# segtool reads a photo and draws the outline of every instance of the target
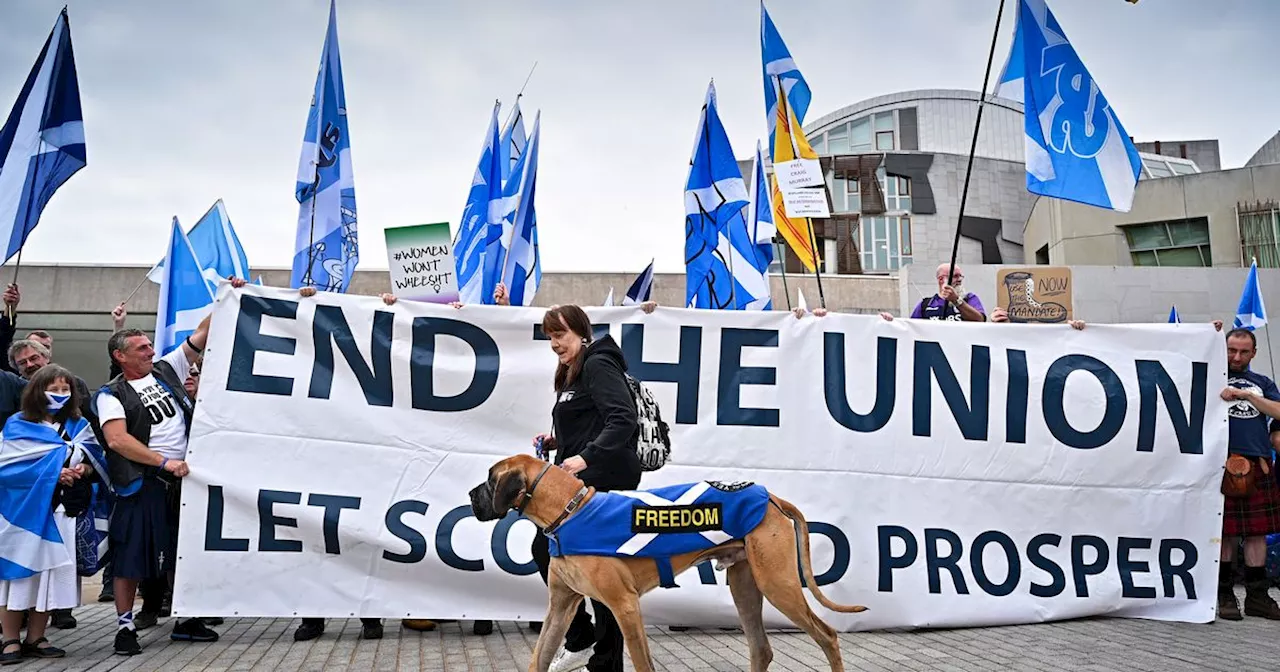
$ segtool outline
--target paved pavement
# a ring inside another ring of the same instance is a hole
[[[68,658],[45,662],[32,659],[11,668],[16,672],[43,670],[251,671],[284,672],[339,669],[386,671],[501,672],[526,669],[536,635],[516,623],[499,623],[490,637],[472,636],[469,622],[445,624],[432,633],[402,630],[398,621],[388,620],[385,637],[377,641],[359,641],[359,620],[331,620],[321,639],[295,644],[291,635],[299,620],[231,618],[217,629],[223,637],[212,645],[170,642],[171,618],[140,634],[144,654],[130,658],[111,654],[115,615],[110,605],[90,604],[74,611],[80,625],[72,630],[51,630],[50,639],[68,651]],[[990,670],[1170,672],[1213,670],[1240,672],[1275,668],[1280,658],[1280,623],[1248,618],[1241,622],[1195,625],[1124,619],[1088,619],[1043,625],[908,632],[855,633],[840,635],[847,670],[945,670],[972,672]],[[664,628],[648,629],[657,669],[672,672],[748,670],[745,641],[740,633],[697,629],[675,634]],[[817,646],[802,633],[770,632],[775,654],[772,670],[794,672],[827,669]]]

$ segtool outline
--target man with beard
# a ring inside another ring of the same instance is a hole
[[[1246,497],[1225,497],[1218,595],[1218,616],[1227,620],[1241,620],[1245,614],[1280,621],[1280,608],[1268,592],[1269,585],[1265,568],[1267,535],[1280,532],[1280,488],[1276,483],[1269,425],[1271,418],[1280,418],[1280,392],[1272,379],[1248,369],[1256,353],[1256,337],[1250,330],[1234,329],[1226,335],[1229,376],[1228,385],[1221,393],[1222,399],[1233,403],[1229,408],[1229,453],[1250,460],[1255,483],[1254,491]],[[1242,614],[1234,592],[1233,562],[1241,536],[1244,541],[1246,597]]]

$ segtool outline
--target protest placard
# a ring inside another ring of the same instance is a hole
[[[452,251],[449,224],[445,222],[389,228],[384,230],[392,289],[399,298],[436,303],[450,303],[459,299],[456,277],[456,269]]]

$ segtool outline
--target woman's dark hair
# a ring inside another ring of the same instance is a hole
[[[21,396],[21,411],[24,419],[31,422],[40,422],[48,416],[48,400],[45,394],[46,389],[57,380],[62,379],[69,385],[70,397],[62,409],[53,415],[53,422],[62,423],[74,418],[80,418],[81,394],[76,384],[76,378],[68,369],[55,364],[48,364],[37,371],[29,380]]]
[[[565,333],[566,329],[583,340],[584,346],[579,352],[576,358],[568,364],[558,363],[555,374],[555,392],[561,392],[574,382],[581,372],[586,353],[585,345],[592,340],[592,328],[590,319],[582,308],[576,305],[563,305],[550,308],[543,317],[542,328],[545,335],[552,337]]]

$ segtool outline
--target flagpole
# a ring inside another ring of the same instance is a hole
[[[535,61],[515,99],[515,103],[510,111],[506,120],[503,125],[503,129],[512,122],[514,115],[524,91],[528,84],[538,63],[539,62]]]
[[[11,286],[16,287],[21,263],[21,259],[24,246],[20,246],[17,254]],[[6,305],[5,312],[10,321],[11,326],[15,325],[16,313],[16,308],[13,306]]]
[[[820,307],[826,310],[825,296],[821,279],[821,273],[820,268],[823,260],[819,258],[817,247],[816,233],[811,219],[805,218],[806,224],[809,232],[810,240],[814,255],[814,271],[820,298]]]
[[[781,276],[784,287],[784,293],[786,297],[788,312],[792,309],[791,299],[788,288],[785,268],[786,262],[786,249],[785,245],[779,245],[776,235],[772,242],[775,248],[775,255],[779,249],[781,250],[780,263]]]
[[[981,121],[988,89],[990,72],[992,67],[1005,1],[1000,0],[990,49],[983,80],[982,88],[979,94],[978,108],[961,196],[955,236],[950,261],[947,285],[954,285],[955,268],[963,225],[963,219],[967,201],[967,197],[979,133]]]
[[[147,282],[149,275],[144,275],[143,278],[129,295],[126,299],[121,302],[122,305],[127,303],[133,298],[143,285]]]

